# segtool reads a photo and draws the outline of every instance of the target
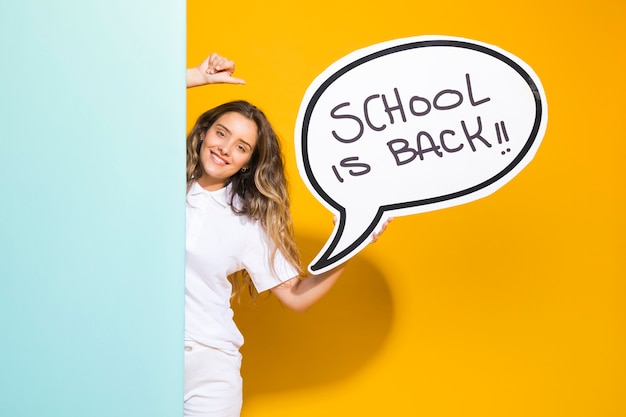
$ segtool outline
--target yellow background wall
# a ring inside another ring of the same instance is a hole
[[[227,100],[244,98],[263,108],[282,137],[290,181],[296,230],[307,261],[322,247],[332,228],[331,216],[309,193],[297,173],[292,135],[300,101],[309,83],[331,63],[356,49],[391,39],[427,34],[467,37],[499,46],[526,61],[538,73],[546,92],[549,109],[547,132],[535,159],[517,177],[493,195],[463,206],[397,219],[379,242],[357,256],[333,291],[304,317],[283,309],[273,298],[262,297],[254,308],[245,299],[236,314],[244,336],[244,417],[283,416],[490,416],[525,417],[626,416],[626,62],[626,2],[619,0],[498,2],[494,1],[378,2],[320,0],[315,2],[275,1],[212,2],[188,0],[188,65],[196,65],[213,50],[237,61],[237,75],[247,80],[247,86],[213,86],[188,91],[188,127],[202,111]]]

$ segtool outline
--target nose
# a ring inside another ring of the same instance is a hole
[[[222,143],[218,146],[218,150],[219,150],[221,154],[225,155],[229,155],[230,151],[230,145],[226,143]]]

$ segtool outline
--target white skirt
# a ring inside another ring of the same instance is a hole
[[[240,417],[242,402],[242,380],[240,371],[241,363],[241,356],[239,352],[229,353],[203,345],[193,341],[185,340],[184,368],[184,417]]]

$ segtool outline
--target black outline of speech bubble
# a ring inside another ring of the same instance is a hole
[[[530,75],[515,61],[501,53],[484,46],[457,40],[424,40],[390,47],[367,55],[352,62],[339,70],[326,80],[322,84],[315,92],[308,104],[303,118],[302,135],[303,164],[308,180],[321,198],[339,211],[340,219],[337,232],[333,240],[324,253],[315,264],[310,266],[311,271],[319,270],[332,264],[337,260],[350,253],[373,233],[384,212],[436,203],[461,197],[475,192],[495,183],[515,168],[524,158],[531,148],[538,135],[542,120],[543,103],[537,86]],[[383,56],[406,50],[433,46],[456,47],[468,49],[487,54],[498,59],[513,68],[528,84],[535,98],[536,110],[535,122],[529,137],[522,150],[510,164],[493,177],[479,184],[461,191],[436,197],[413,201],[380,206],[373,220],[363,234],[356,239],[352,244],[338,254],[332,257],[327,257],[338,244],[345,226],[346,210],[326,193],[315,179],[309,163],[308,152],[308,127],[314,107],[322,94],[332,83],[349,71],[365,63]]]

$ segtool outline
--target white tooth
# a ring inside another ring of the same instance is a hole
[[[227,162],[223,159],[217,155],[215,154],[211,154],[215,162],[221,164],[226,165]]]

